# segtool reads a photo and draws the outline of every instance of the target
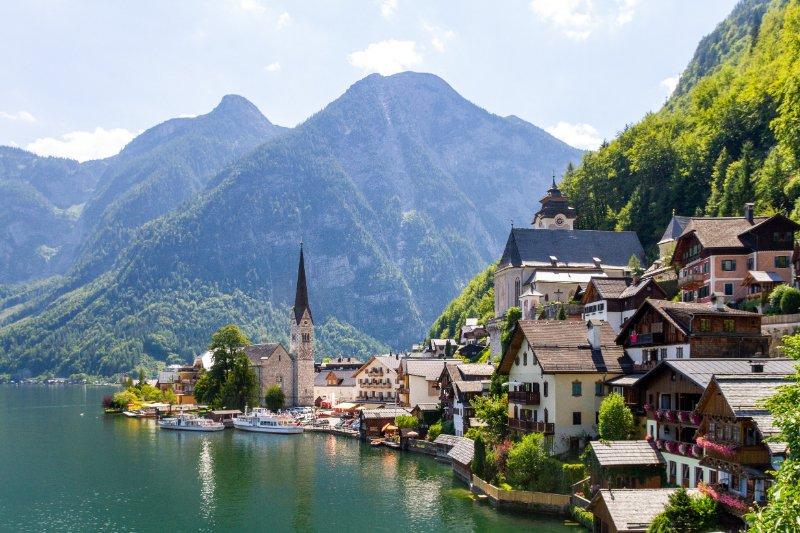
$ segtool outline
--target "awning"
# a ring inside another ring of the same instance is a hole
[[[353,403],[349,402],[344,402],[337,404],[334,408],[337,410],[350,410],[356,408],[358,404]]]

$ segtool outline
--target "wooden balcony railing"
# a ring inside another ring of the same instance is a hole
[[[526,405],[540,405],[540,393],[537,391],[510,391],[508,394],[508,398],[509,402],[514,403]]]
[[[554,423],[547,423],[539,421],[524,420],[511,418],[509,421],[509,427],[515,429],[528,432],[534,432],[548,434],[554,434]]]
[[[700,273],[692,273],[679,277],[678,282],[678,287],[682,289],[687,288],[696,288],[703,285],[706,278],[704,274]]]

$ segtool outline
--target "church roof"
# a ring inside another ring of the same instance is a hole
[[[603,265],[625,267],[633,254],[642,259],[644,252],[642,246],[635,232],[629,231],[618,232],[594,230],[560,230],[513,228],[510,233],[499,267],[512,266],[520,266],[524,263],[538,263],[542,265],[551,265],[553,256],[559,264],[593,265],[597,257]]]
[[[278,348],[282,348],[285,353],[286,351],[280,343],[266,343],[264,344],[257,344],[244,347],[244,352],[250,360],[253,365],[259,365],[262,359],[268,358],[272,356]]]
[[[683,232],[690,219],[691,218],[687,216],[673,215],[658,244],[677,239]]]
[[[296,295],[293,309],[294,313],[295,321],[299,324],[305,311],[307,310],[313,322],[313,319],[309,303],[304,263],[304,254],[301,242],[300,253],[297,281]]]

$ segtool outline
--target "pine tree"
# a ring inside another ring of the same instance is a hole
[[[711,181],[711,194],[706,207],[706,214],[710,216],[718,216],[720,204],[722,197],[727,169],[730,164],[730,157],[726,147],[723,147],[713,166]]]

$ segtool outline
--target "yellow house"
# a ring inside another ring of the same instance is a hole
[[[498,373],[509,375],[509,428],[518,433],[535,432],[544,433],[552,452],[558,454],[582,449],[589,440],[597,436],[597,421],[600,403],[605,393],[604,381],[625,373],[633,364],[622,348],[614,343],[615,332],[607,322],[572,320],[540,321],[520,320],[512,335],[512,339],[500,362]]]

